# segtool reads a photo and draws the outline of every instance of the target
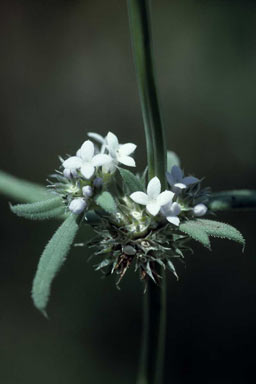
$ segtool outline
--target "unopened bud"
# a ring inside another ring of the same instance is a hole
[[[101,188],[103,184],[103,179],[99,177],[96,177],[93,182],[93,184],[95,187],[96,188]]]
[[[205,204],[199,203],[201,204],[197,204],[193,209],[193,213],[196,215],[194,216],[204,216],[206,214],[207,210],[207,206]]]
[[[93,195],[93,191],[91,186],[87,185],[86,187],[85,185],[82,189],[83,194],[85,198],[88,198],[92,196]]]
[[[79,214],[83,212],[87,205],[84,199],[82,198],[76,198],[72,200],[69,206],[69,210],[73,213],[75,214]]]

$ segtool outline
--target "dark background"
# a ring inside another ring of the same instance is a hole
[[[125,0],[62,1],[0,0],[0,119],[1,133],[0,168],[21,178],[42,183],[59,164],[58,155],[74,152],[86,138],[87,130],[105,134],[110,130],[117,134],[122,142],[132,141],[138,144],[136,158],[139,171],[145,167],[145,146],[142,121],[131,53]],[[87,261],[88,252],[84,248],[74,249],[54,283],[49,308],[49,322],[34,308],[30,296],[31,284],[42,249],[58,225],[54,222],[31,222],[12,216],[6,198],[0,200],[1,218],[0,291],[0,382],[6,384],[30,384],[135,383],[140,341],[142,288],[136,275],[131,272],[123,282],[121,291],[117,291],[112,278],[102,280]],[[256,3],[252,1],[183,1],[153,0],[153,25],[158,81],[169,148],[178,153],[187,172],[206,179],[205,185],[210,185],[214,191],[235,188],[255,188],[256,110]],[[212,253],[195,244],[195,254],[188,257],[186,270],[180,269],[181,280],[178,284],[169,275],[166,383],[242,384],[255,382],[256,281],[255,228],[255,212],[220,214],[220,219],[237,227],[248,240],[244,255],[239,245],[227,241],[215,240]]]

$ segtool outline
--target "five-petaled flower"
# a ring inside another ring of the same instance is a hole
[[[161,185],[160,181],[158,177],[154,177],[149,181],[147,188],[147,193],[140,191],[135,192],[130,195],[130,198],[135,202],[141,205],[145,205],[147,210],[152,216],[156,216],[159,212],[162,206],[164,206],[172,201],[174,194],[173,192],[165,190],[165,191],[161,193]]]
[[[90,179],[94,175],[96,167],[105,165],[112,162],[112,157],[106,154],[100,154],[94,155],[95,150],[94,145],[89,139],[83,143],[82,147],[78,150],[76,155],[69,158],[62,163],[64,170],[80,170],[81,174],[87,179]]]
[[[180,167],[176,165],[174,165],[171,170],[171,172],[167,172],[167,179],[168,183],[173,190],[174,192],[178,193],[183,189],[187,188],[188,186],[199,182],[199,179],[195,178],[196,177],[190,176],[184,177],[184,174]]]

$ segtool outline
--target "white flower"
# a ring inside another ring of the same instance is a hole
[[[90,179],[93,175],[96,167],[104,165],[110,163],[112,160],[110,156],[105,154],[99,154],[94,156],[94,145],[89,139],[83,143],[82,147],[78,150],[76,156],[73,156],[64,161],[62,165],[66,169],[75,170],[79,169],[82,174],[86,179]]]
[[[193,212],[195,215],[196,216],[204,216],[206,213],[208,209],[206,205],[201,203],[199,204],[198,204],[193,208]]]
[[[69,209],[72,213],[77,214],[79,214],[83,212],[87,205],[84,199],[80,197],[81,198],[77,198],[73,199],[69,205]]]
[[[147,188],[147,194],[141,191],[135,192],[130,195],[130,198],[135,202],[142,205],[145,205],[147,210],[151,215],[156,216],[159,212],[161,207],[167,204],[172,201],[174,194],[173,192],[165,190],[165,191],[161,193],[161,185],[160,181],[157,177],[153,177],[150,181]]]
[[[133,143],[119,144],[117,136],[110,132],[109,132],[106,137],[106,147],[109,152],[110,156],[112,157],[112,161],[111,163],[106,165],[105,170],[106,171],[112,171],[117,167],[118,163],[120,163],[124,165],[134,167],[136,166],[135,161],[130,155],[134,152],[137,146]]]
[[[161,212],[166,218],[169,222],[177,226],[179,226],[180,222],[180,219],[177,217],[181,211],[181,209],[180,205],[176,202],[171,202],[161,208]]]
[[[168,183],[176,193],[178,193],[183,189],[187,188],[190,185],[199,182],[199,179],[196,178],[192,176],[184,177],[184,176],[183,172],[179,166],[175,165],[171,168],[171,172],[167,172],[167,179]]]
[[[93,195],[93,191],[91,186],[87,185],[88,186],[84,186],[82,189],[82,192],[85,198],[88,198],[92,196]]]

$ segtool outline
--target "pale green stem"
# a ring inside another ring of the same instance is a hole
[[[149,11],[149,1],[145,0],[128,0],[128,6],[130,25],[130,31],[139,92],[145,132],[147,152],[149,180],[155,176],[159,178],[164,189],[166,186],[166,149],[163,125],[162,124],[155,80],[152,55],[151,31]],[[137,384],[161,384],[163,380],[164,352],[165,348],[166,302],[166,291],[164,271],[158,268],[158,273],[161,277],[159,287],[149,279],[146,293],[144,297],[144,317],[141,360]]]
[[[251,210],[256,209],[256,190],[234,190],[232,191],[225,191],[214,193],[211,196],[210,201],[208,205],[211,210],[216,211],[244,210]]]

